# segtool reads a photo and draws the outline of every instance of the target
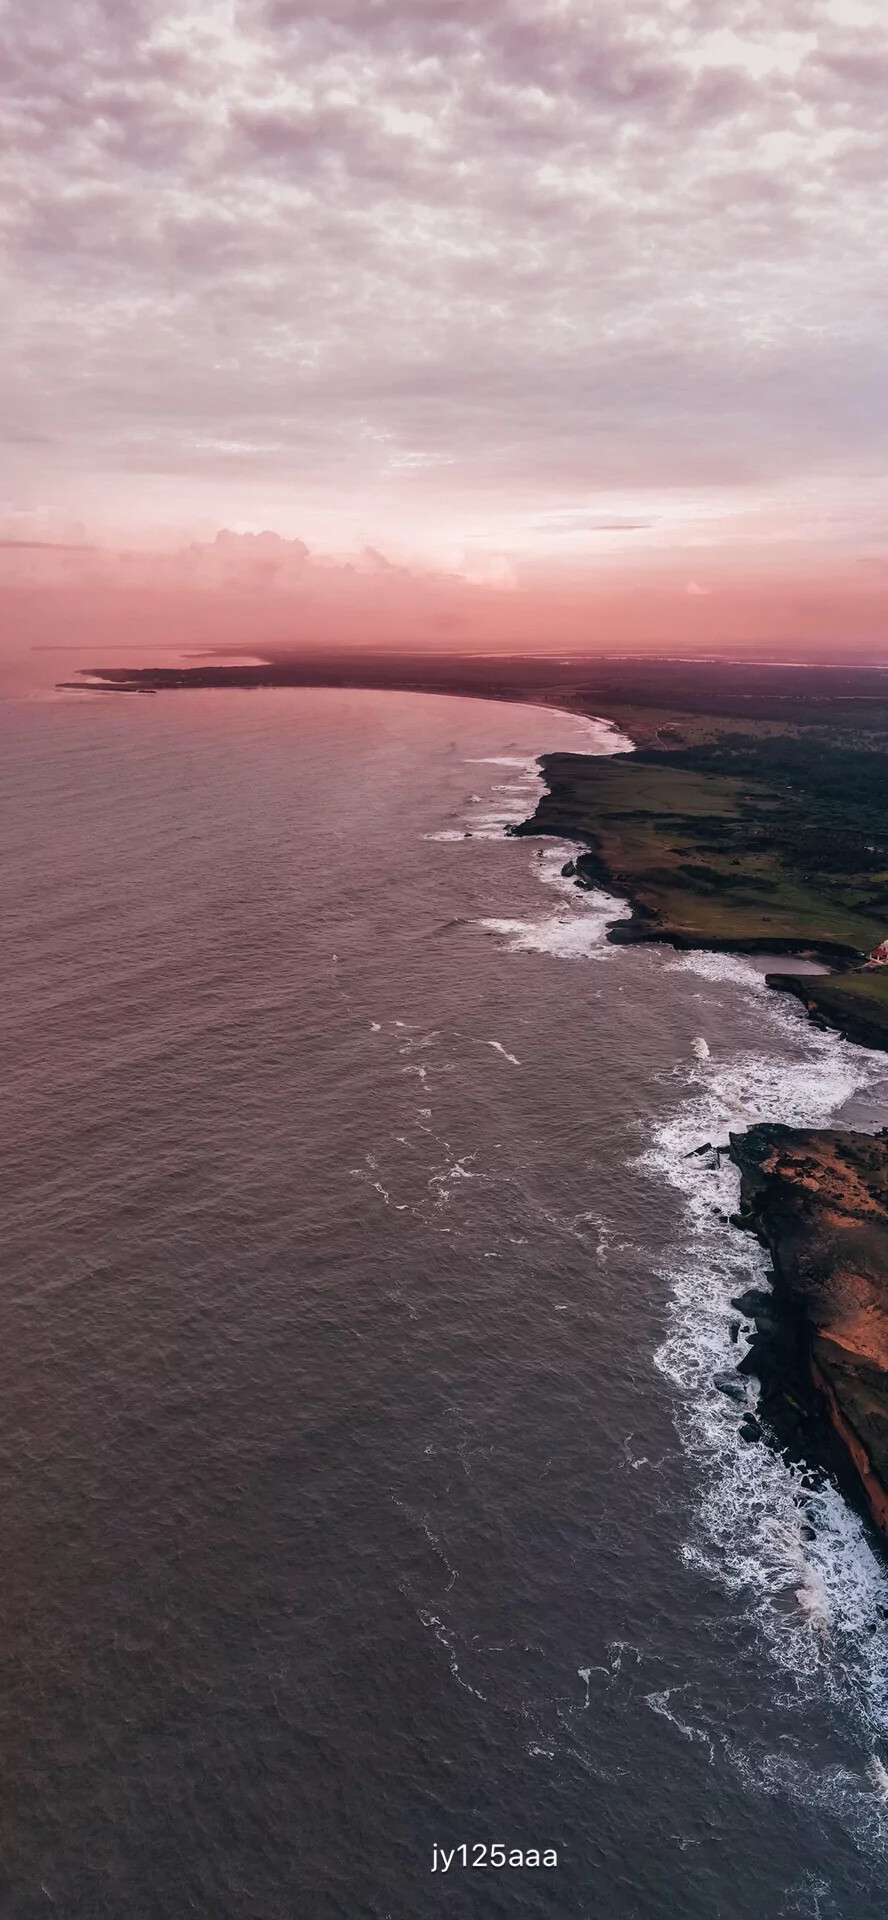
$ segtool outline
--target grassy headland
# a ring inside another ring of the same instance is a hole
[[[725,731],[699,745],[664,743],[605,760],[580,755],[552,754],[542,760],[548,791],[524,831],[560,833],[585,842],[590,850],[577,861],[580,877],[609,884],[633,903],[634,919],[613,930],[617,939],[667,939],[678,945],[727,946],[778,952],[817,952],[850,965],[864,958],[888,934],[888,747],[831,745],[818,729],[777,733]]]

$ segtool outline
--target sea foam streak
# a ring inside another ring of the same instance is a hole
[[[772,1657],[803,1693],[830,1697],[850,1720],[860,1746],[860,1775],[794,1762],[789,1772],[766,1754],[759,1764],[760,1784],[793,1788],[872,1828],[872,1807],[857,1806],[861,1789],[872,1804],[873,1769],[883,1765],[876,1746],[888,1753],[888,1671],[884,1656],[884,1624],[888,1616],[888,1574],[871,1547],[864,1524],[830,1484],[813,1490],[809,1476],[763,1445],[739,1440],[740,1412],[712,1385],[715,1373],[733,1370],[748,1341],[730,1342],[731,1297],[751,1284],[766,1285],[766,1254],[750,1236],[739,1234],[726,1217],[738,1205],[739,1173],[727,1159],[715,1168],[688,1154],[708,1140],[718,1143],[759,1120],[776,1120],[794,1126],[827,1125],[848,1098],[886,1078],[881,1058],[813,1028],[771,994],[754,970],[731,956],[690,955],[664,964],[743,986],[761,998],[760,1024],[771,1029],[784,1057],[756,1051],[720,1063],[703,1057],[687,1068],[686,1095],[638,1163],[682,1192],[688,1241],[664,1276],[672,1288],[667,1337],[655,1357],[659,1369],[679,1391],[676,1416],[680,1439],[701,1470],[703,1484],[694,1530],[683,1554],[753,1605]]]

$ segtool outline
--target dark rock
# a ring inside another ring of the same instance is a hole
[[[768,1122],[732,1138],[732,1155],[741,1171],[744,1206],[736,1221],[746,1228],[752,1217],[774,1256],[777,1279],[774,1295],[755,1305],[755,1336],[737,1371],[761,1380],[759,1405],[775,1443],[793,1456],[833,1469],[854,1498],[864,1497],[875,1522],[888,1534],[888,1134],[835,1129],[796,1129]]]
[[[574,861],[570,858],[561,869],[561,877],[574,877],[576,873],[576,866]]]
[[[741,1382],[731,1373],[720,1372],[714,1376],[713,1383],[718,1390],[727,1396],[738,1401],[745,1402],[746,1398],[746,1392]]]
[[[683,1157],[688,1158],[697,1158],[704,1170],[715,1171],[719,1165],[719,1159],[717,1151],[710,1143],[706,1144],[688,1151]]]
[[[762,1428],[759,1421],[753,1414],[749,1413],[745,1417],[739,1428],[739,1437],[745,1442],[750,1443],[758,1441],[762,1438]]]
[[[762,1289],[751,1287],[739,1295],[731,1298],[731,1306],[744,1315],[750,1317],[760,1312],[765,1312],[773,1306],[772,1296]]]

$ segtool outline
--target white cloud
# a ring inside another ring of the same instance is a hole
[[[800,475],[878,474],[884,467],[887,19],[871,18],[864,50],[848,10],[825,0],[691,0],[552,5],[545,0],[242,0],[242,4],[152,4],[152,0],[11,0],[6,24],[3,188],[14,361],[1,394],[27,479],[45,497],[66,473],[124,489],[167,475],[178,499],[219,484],[340,492],[535,489],[542,504],[588,502],[598,491],[763,486]]]

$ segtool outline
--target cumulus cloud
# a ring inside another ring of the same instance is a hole
[[[448,0],[50,0],[8,0],[0,56],[3,230],[7,252],[11,357],[0,396],[11,439],[9,496],[51,500],[63,473],[106,502],[149,475],[168,480],[175,513],[209,486],[286,488],[300,504],[319,488],[340,495],[385,486],[391,499],[502,490],[582,510],[607,490],[760,486],[814,475],[882,474],[887,362],[883,308],[888,148],[888,18],[864,0]]]

